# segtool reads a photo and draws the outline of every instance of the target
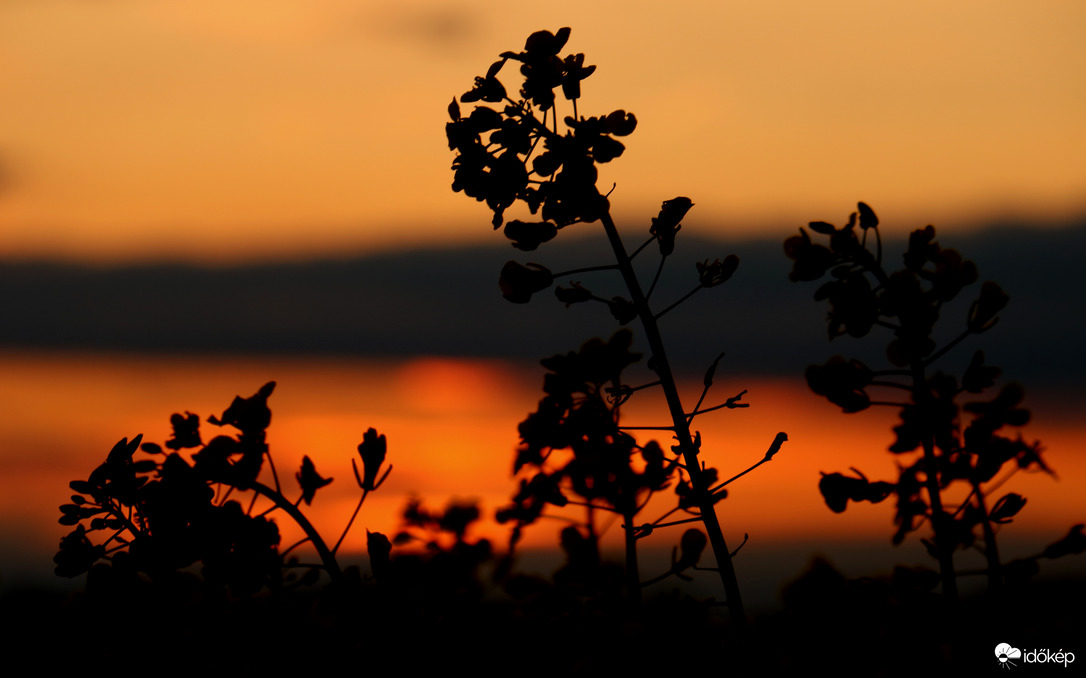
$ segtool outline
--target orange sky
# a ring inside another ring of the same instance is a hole
[[[451,499],[478,499],[488,520],[475,531],[504,547],[509,531],[489,520],[495,509],[507,503],[517,484],[510,476],[517,425],[537,404],[544,370],[496,361],[423,358],[394,363],[359,360],[317,360],[254,358],[181,358],[0,352],[0,516],[0,560],[16,546],[46,564],[67,528],[57,524],[58,506],[69,501],[68,480],[85,478],[121,436],[162,443],[170,436],[169,415],[176,411],[218,416],[235,395],[250,396],[270,377],[276,379],[268,441],[288,498],[299,496],[294,477],[303,455],[310,455],[321,475],[335,478],[304,511],[331,541],[337,537],[359,496],[349,466],[363,432],[371,426],[387,436],[392,470],[386,484],[370,497],[344,550],[361,552],[366,529],[393,534],[399,529],[399,515],[410,495],[421,497],[428,508],[441,509]],[[730,496],[719,505],[720,516],[736,545],[749,532],[753,550],[795,541],[828,544],[849,541],[889,550],[894,501],[852,506],[842,515],[830,512],[818,491],[819,472],[845,472],[853,465],[874,479],[895,480],[898,458],[886,452],[897,416],[887,409],[847,415],[809,392],[801,379],[719,378],[709,401],[719,402],[745,388],[751,407],[703,415],[693,422],[703,439],[702,458],[728,478],[761,459],[778,430],[791,436],[774,460],[730,486]],[[1033,402],[1035,420],[1022,432],[1028,440],[1041,439],[1060,481],[1043,474],[1019,473],[1000,489],[1026,495],[1029,504],[1006,530],[1005,558],[1031,554],[1086,517],[1086,501],[1081,491],[1086,462],[1079,453],[1084,425]],[[659,425],[660,407],[651,389],[633,398],[624,415],[626,425]],[[526,531],[525,546],[554,548],[561,521],[542,521]],[[674,505],[672,491],[665,491],[641,515],[649,523]],[[282,517],[283,544],[293,543],[300,532]],[[606,537],[618,544],[618,524],[611,524]],[[204,440],[211,439],[216,427],[203,423]],[[666,533],[651,544],[668,550]],[[688,395],[701,391],[697,382],[684,387]]]
[[[919,0],[907,3],[875,3],[864,0],[707,2],[540,3],[311,0],[159,0],[9,0],[0,8],[0,256],[56,255],[107,260],[141,257],[232,259],[365,250],[427,237],[447,244],[490,237],[487,209],[451,192],[450,154],[444,140],[445,106],[504,49],[519,49],[529,31],[571,25],[571,50],[585,52],[599,70],[586,84],[582,112],[634,111],[640,126],[600,181],[619,185],[611,200],[620,218],[647,222],[663,200],[683,193],[697,204],[690,221],[708,233],[732,233],[821,219],[841,221],[859,198],[873,204],[891,231],[925,224],[962,225],[1006,214],[1053,220],[1086,212],[1086,4],[1076,0],[1024,3],[1017,0]]]

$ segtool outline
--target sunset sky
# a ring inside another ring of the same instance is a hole
[[[600,181],[619,185],[611,200],[620,219],[647,221],[663,199],[687,194],[697,203],[690,220],[711,232],[736,233],[821,219],[840,220],[859,198],[874,205],[891,231],[930,223],[965,226],[1005,215],[1055,222],[1086,212],[1086,5],[1078,1],[975,0],[875,3],[858,0],[717,2],[544,3],[234,0],[106,0],[3,0],[0,14],[0,256],[119,260],[139,258],[242,259],[371,250],[431,238],[442,244],[487,239],[487,209],[451,192],[451,159],[444,136],[445,107],[504,50],[519,50],[530,31],[573,26],[570,51],[583,52],[598,71],[586,84],[581,112],[634,111],[640,122],[626,152]]]
[[[1085,518],[1081,354],[1084,302],[1074,256],[1086,230],[1035,230],[1086,218],[1086,4],[1080,0],[916,0],[891,4],[866,0],[660,1],[510,3],[425,0],[0,0],[0,274],[0,315],[8,319],[0,339],[0,562],[0,589],[19,566],[45,575],[62,528],[55,522],[69,479],[86,476],[118,439],[142,433],[162,443],[172,412],[220,413],[230,399],[276,379],[274,443],[288,481],[304,454],[335,478],[313,515],[334,531],[357,500],[347,466],[366,427],[388,433],[394,474],[368,507],[349,551],[360,552],[364,527],[393,532],[406,498],[421,495],[433,509],[458,496],[479,498],[488,516],[510,497],[517,425],[540,398],[541,359],[616,327],[607,312],[506,305],[495,284],[501,263],[488,252],[390,252],[425,245],[501,244],[486,207],[452,191],[446,108],[505,50],[520,50],[532,31],[572,26],[569,50],[598,66],[577,107],[586,116],[631,110],[639,122],[624,155],[600,170],[619,225],[646,231],[662,200],[685,194],[696,203],[683,228],[693,249],[718,246],[712,236],[764,239],[746,251],[737,280],[667,317],[670,345],[682,364],[684,397],[696,397],[704,364],[726,346],[719,399],[749,387],[752,408],[698,419],[711,463],[732,474],[760,458],[778,430],[790,433],[785,453],[743,483],[722,507],[736,543],[748,529],[764,544],[854,539],[889,553],[891,503],[835,515],[817,491],[819,473],[861,467],[873,477],[892,477],[898,457],[886,453],[897,412],[850,418],[808,391],[800,366],[855,347],[825,344],[824,310],[809,302],[815,288],[790,283],[779,243],[811,219],[841,223],[859,199],[877,209],[888,244],[928,222],[998,263],[981,273],[1005,284],[1014,300],[995,339],[978,340],[1015,379],[1038,376],[1026,438],[1043,440],[1060,478],[1020,472],[1011,484],[1032,498],[1007,552],[1026,556]],[[265,268],[137,267],[122,269],[38,265],[36,259],[115,264],[272,262]],[[1002,240],[969,228],[1013,220],[1027,227]],[[623,412],[645,423],[662,412],[649,395]],[[554,545],[554,525],[527,538],[529,546]],[[809,341],[794,299],[816,315]],[[558,328],[578,336],[535,350]],[[809,554],[806,544],[784,568],[797,572]],[[500,76],[511,93],[520,84],[515,67]],[[508,531],[489,521],[482,530],[498,542]],[[574,237],[564,253],[589,256]],[[664,277],[653,303],[676,287]]]

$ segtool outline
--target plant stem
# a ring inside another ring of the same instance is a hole
[[[987,571],[989,587],[989,593],[998,592],[1002,587],[1002,569],[996,539],[985,500],[985,496],[978,483],[974,483],[974,495],[978,506],[984,517],[982,528],[984,536],[984,554],[988,564]]]
[[[335,584],[342,580],[342,572],[335,557],[328,548],[318,532],[300,510],[280,493],[259,482],[253,481],[250,486],[251,489],[269,499],[279,507],[289,514],[294,521],[299,525],[312,542],[321,560]]]
[[[680,305],[699,291],[705,287],[699,284],[698,286],[693,289],[688,293],[655,315],[653,319],[658,319],[667,313]]]
[[[948,536],[952,531],[946,523],[954,518],[944,512],[941,496],[938,468],[934,445],[934,435],[932,429],[932,398],[928,388],[925,370],[929,363],[922,358],[911,359],[907,374],[910,378],[914,402],[919,409],[924,428],[922,435],[925,475],[925,484],[929,497],[932,526],[935,537],[934,541],[938,555],[943,595],[950,601],[956,601],[958,597],[957,581],[953,561],[953,547]],[[878,255],[875,265],[867,268],[883,287],[889,284],[889,277],[881,265],[881,237],[876,227]],[[903,374],[895,370],[876,372],[876,376]]]
[[[629,591],[629,597],[633,605],[639,607],[642,600],[642,595],[637,556],[637,529],[634,524],[634,516],[632,512],[624,516],[625,554],[627,584]]]
[[[552,274],[552,277],[556,279],[562,277],[569,275],[574,275],[580,273],[614,270],[617,266],[613,265],[601,265],[599,266],[593,266],[567,270]]]
[[[920,359],[912,362],[913,398],[920,411],[924,428],[922,435],[925,475],[925,484],[929,497],[932,525],[935,536],[934,541],[938,556],[943,593],[948,600],[956,601],[958,597],[956,576],[953,561],[953,546],[950,541],[947,521],[953,519],[943,510],[937,461],[935,453],[933,433],[931,429],[932,419],[931,395],[928,388],[924,370],[924,364]]]
[[[355,508],[353,513],[337,542],[330,552],[334,555],[337,551],[346,537],[362,506],[368,494],[368,490],[364,489],[359,501]]]
[[[955,347],[972,334],[969,330],[963,332],[939,350],[928,357],[924,362],[925,366],[931,365]]]
[[[656,319],[651,311],[611,215],[605,211],[601,219],[625,283],[636,307],[646,335],[672,420],[676,437],[696,494],[703,522],[716,559],[731,618],[741,629],[746,626],[746,620],[741,595],[731,557],[709,491],[709,485],[697,459],[698,449],[694,446],[686,416],[670,366]]]

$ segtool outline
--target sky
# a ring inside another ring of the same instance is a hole
[[[688,220],[710,234],[755,234],[816,220],[842,221],[858,199],[875,206],[889,232],[930,224],[964,227],[1010,216],[1044,223],[1086,213],[1086,5],[1078,1],[967,0],[876,3],[856,0],[737,2],[520,3],[411,1],[161,0],[0,0],[0,257],[105,261],[152,260],[232,261],[363,252],[424,242],[447,245],[491,239],[486,207],[450,191],[452,155],[444,138],[445,109],[503,50],[519,50],[529,32],[572,26],[571,50],[599,68],[585,84],[581,113],[634,112],[640,122],[626,150],[601,176],[600,186],[618,185],[611,202],[620,221],[647,223],[664,199],[686,194],[696,202]]]
[[[569,48],[597,66],[578,109],[589,115],[632,110],[639,122],[625,153],[600,174],[620,223],[645,229],[662,200],[685,194],[696,203],[684,229],[701,236],[762,236],[779,242],[809,220],[843,221],[859,199],[875,207],[889,235],[934,222],[943,234],[1005,218],[1052,224],[1086,215],[1086,9],[1082,1],[924,0],[893,4],[854,0],[801,0],[591,3],[556,0],[545,3],[319,0],[0,0],[0,260],[43,258],[112,263],[172,260],[223,262],[339,256],[416,246],[495,243],[488,208],[451,191],[453,155],[445,140],[446,107],[505,50],[520,50],[531,31],[573,27]],[[9,481],[0,528],[0,555],[17,543],[48,558],[61,531],[54,520],[68,480],[90,469],[120,436],[142,432],[162,441],[169,413],[191,409],[205,416],[269,379],[281,380],[275,427],[288,457],[309,454],[342,480],[326,492],[328,525],[354,505],[345,464],[365,427],[376,426],[396,441],[396,472],[364,524],[391,531],[404,497],[416,492],[437,506],[470,487],[491,511],[513,489],[506,462],[516,441],[515,425],[538,399],[539,369],[511,376],[510,366],[419,357],[390,366],[291,365],[179,358],[175,364],[138,357],[4,351],[0,392],[0,469]],[[728,511],[755,519],[735,528],[779,540],[834,534],[888,541],[890,508],[831,515],[817,493],[817,474],[859,464],[873,474],[892,474],[885,419],[862,424],[864,463],[836,444],[844,416],[807,392],[797,371],[790,382],[751,381],[752,414],[739,426],[705,424],[718,449],[740,449],[721,469],[740,469],[783,427],[792,436],[787,457],[729,500]],[[1051,406],[1040,408],[1035,435],[1047,443],[1067,481],[1053,485],[1048,477],[1018,478],[1036,510],[1017,527],[1040,540],[1054,538],[1082,516],[1080,426]],[[805,519],[792,521],[776,512],[793,499]],[[462,387],[482,383],[486,391],[467,399]]]
[[[327,539],[339,535],[359,498],[349,465],[367,427],[388,437],[388,481],[369,497],[344,550],[360,554],[367,529],[394,536],[402,527],[400,516],[410,496],[436,511],[451,501],[479,501],[486,519],[473,527],[473,538],[485,536],[501,551],[508,545],[509,529],[490,520],[497,508],[508,505],[518,483],[511,473],[517,439],[516,426],[537,404],[544,372],[541,367],[491,359],[416,358],[387,364],[365,359],[321,360],[256,356],[197,360],[129,355],[86,355],[0,351],[0,484],[0,591],[23,578],[49,579],[57,541],[72,528],[57,524],[58,506],[69,501],[68,481],[86,478],[122,436],[162,444],[171,437],[169,414],[188,411],[200,415],[203,440],[234,430],[212,427],[206,417],[220,414],[236,394],[247,398],[272,377],[278,382],[268,403],[273,413],[267,441],[287,497],[300,496],[294,477],[304,454],[322,476],[335,478],[303,511]],[[727,479],[761,459],[779,430],[790,436],[773,460],[733,484],[718,511],[730,541],[752,538],[740,565],[754,583],[763,568],[782,570],[780,577],[796,577],[814,551],[859,568],[855,575],[873,574],[869,559],[851,563],[842,543],[859,544],[887,570],[892,563],[928,563],[916,534],[901,548],[890,547],[894,502],[852,504],[843,514],[830,512],[818,490],[819,473],[848,472],[852,466],[873,480],[895,480],[898,464],[916,457],[886,454],[898,414],[886,408],[850,415],[810,393],[800,379],[739,376],[722,367],[708,400],[716,404],[744,389],[749,408],[717,411],[694,419],[704,445],[700,458]],[[1034,420],[1021,432],[1029,441],[1041,439],[1056,477],[1033,471],[1013,473],[999,495],[1011,490],[1028,498],[1028,505],[1000,535],[1000,551],[1006,559],[1035,554],[1086,516],[1086,499],[1081,490],[1086,461],[1081,454],[1082,423],[1038,401],[1033,393]],[[584,518],[580,506],[546,510],[550,518],[525,529],[524,548],[553,548],[564,522],[552,516]],[[662,395],[649,389],[632,398],[622,410],[625,423],[632,426],[663,423]],[[657,494],[639,517],[650,523],[674,506],[673,488]],[[621,531],[614,519],[599,519],[606,546],[620,551]],[[641,548],[666,553],[680,534],[662,530]],[[277,514],[284,546],[301,537],[298,528]],[[959,567],[980,567],[977,553],[960,552]],[[665,432],[638,431],[638,440],[668,442]],[[700,379],[679,384],[688,399],[701,391]],[[1050,575],[1078,560],[1044,564]],[[955,486],[946,493],[958,502],[965,493]],[[842,426],[848,430],[848,444],[841,445]],[[784,578],[769,587],[772,598]],[[773,549],[791,544],[787,555]]]

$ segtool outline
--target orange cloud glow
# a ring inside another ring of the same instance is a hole
[[[519,48],[529,31],[572,25],[572,48],[600,67],[586,86],[581,112],[635,111],[640,123],[626,154],[601,176],[601,184],[618,183],[613,202],[620,218],[645,222],[663,199],[688,194],[698,205],[691,219],[721,233],[749,233],[760,228],[834,217],[861,198],[879,208],[890,228],[973,222],[1010,213],[1055,220],[1081,212],[1086,176],[1086,103],[1076,86],[1086,73],[1086,7],[1074,0],[1030,4],[1006,0],[885,4],[848,0],[747,3],[683,2],[662,9],[659,3],[629,2],[616,8],[562,0],[533,6],[471,2],[354,3],[326,0],[301,4],[277,0],[85,3],[45,0],[0,5],[0,222],[2,254],[112,260],[132,258],[245,259],[367,250],[428,240],[443,243],[486,237],[487,211],[451,191],[444,109],[502,50]]]
[[[173,359],[10,353],[0,356],[4,379],[0,394],[0,440],[2,475],[0,549],[11,551],[16,534],[21,547],[47,563],[66,528],[57,525],[57,506],[68,501],[70,479],[85,478],[119,438],[143,433],[146,441],[168,440],[170,413],[220,414],[235,394],[249,396],[273,374],[279,383],[269,402],[273,413],[268,440],[287,497],[299,495],[294,477],[303,455],[309,456],[322,476],[335,478],[304,511],[330,541],[338,537],[359,496],[349,465],[365,429],[372,426],[387,436],[392,470],[386,484],[368,498],[344,550],[362,553],[366,529],[395,535],[406,500],[415,495],[434,510],[455,499],[479,501],[486,517],[474,530],[503,548],[509,529],[492,522],[493,511],[508,502],[516,486],[511,474],[517,423],[535,407],[543,374],[498,362],[422,359],[389,366],[362,361],[313,362],[251,359]],[[886,452],[895,418],[890,411],[846,415],[809,393],[802,381],[759,378],[719,384],[721,399],[746,387],[751,408],[702,415],[693,424],[703,438],[702,458],[728,478],[761,459],[777,431],[786,431],[790,439],[774,460],[732,485],[719,510],[729,538],[738,544],[745,532],[761,544],[796,541],[849,542],[889,547],[893,498],[880,505],[855,505],[841,515],[828,511],[817,489],[819,473],[859,468],[871,479],[895,479],[895,457]],[[1054,540],[1086,514],[1080,479],[1086,476],[1086,462],[1077,454],[1084,424],[1072,418],[1046,417],[1042,408],[1024,434],[1043,441],[1060,480],[1041,474],[1018,473],[1006,487],[1027,497],[1029,505],[1007,530],[1019,540]],[[623,416],[627,425],[661,424],[651,390],[632,399]],[[524,546],[554,549],[561,521],[543,521],[526,529]],[[673,505],[670,491],[662,493],[644,512],[648,522]],[[286,519],[279,521],[285,546],[301,536]],[[583,509],[569,506],[564,515],[583,520]],[[617,541],[620,532],[613,521],[605,536]],[[215,426],[202,424],[205,441],[214,434]],[[666,433],[656,437],[667,446]]]

